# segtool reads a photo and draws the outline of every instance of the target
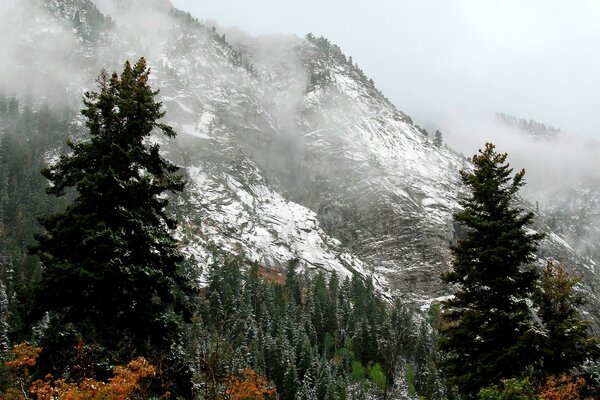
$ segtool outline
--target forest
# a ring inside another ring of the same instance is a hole
[[[86,92],[80,117],[70,108],[59,109],[0,94],[0,353],[0,397],[6,399],[123,399],[156,398],[329,400],[338,399],[597,399],[600,392],[599,341],[578,308],[586,301],[576,289],[579,280],[557,264],[536,265],[534,255],[543,234],[528,231],[533,215],[515,203],[515,197],[524,183],[524,171],[513,174],[506,157],[489,144],[472,158],[474,170],[460,172],[469,193],[453,219],[467,228],[467,235],[452,249],[453,267],[443,278],[454,290],[453,296],[422,311],[380,294],[369,277],[301,270],[294,259],[282,270],[270,269],[215,247],[206,282],[184,258],[175,234],[178,219],[171,203],[185,191],[185,173],[161,155],[159,145],[148,140],[155,133],[174,138],[177,133],[163,121],[165,113],[148,81],[150,72],[143,58],[133,65],[126,62],[122,73],[100,74],[97,91]]]

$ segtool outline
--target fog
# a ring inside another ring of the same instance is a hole
[[[0,78],[0,87],[5,94],[50,99],[54,102],[60,102],[64,100],[69,92],[74,90],[79,93],[84,74],[83,66],[74,62],[74,54],[79,45],[73,33],[42,12],[38,12],[32,1],[4,0],[0,3]]]
[[[495,115],[483,114],[458,114],[439,121],[438,129],[442,129],[445,141],[453,148],[470,158],[487,142],[495,143],[498,151],[508,153],[508,160],[517,171],[523,167],[526,171],[526,185],[522,191],[529,200],[538,202],[542,205],[553,204],[568,196],[573,190],[582,186],[594,189],[600,182],[600,165],[598,161],[600,154],[600,144],[597,140],[560,130],[556,135],[543,135],[533,136],[530,132]]]
[[[149,59],[159,56],[165,51],[165,45],[169,30],[173,28],[175,22],[168,11],[170,2],[158,0],[148,0],[141,2],[137,0],[94,0],[92,1],[103,14],[109,15],[115,23],[113,33],[118,36],[123,44],[127,44],[130,48],[125,50],[131,54],[135,53],[142,54]]]
[[[276,33],[293,33],[302,37],[309,32],[327,37],[342,48],[395,104],[422,125],[459,112],[492,113],[501,112],[541,121],[582,135],[600,138],[600,115],[597,111],[600,96],[600,2],[592,0],[570,2],[551,0],[484,2],[478,0],[450,1],[431,0],[403,1],[375,0],[370,2],[333,0],[325,2],[315,0],[293,1],[262,0],[254,1],[226,0],[173,0],[174,4],[201,19],[215,18],[222,26],[235,25],[254,34]]]
[[[126,7],[127,2],[122,0],[98,0],[94,2],[105,16],[110,17],[105,21],[109,25],[101,29],[101,37],[87,37],[78,33],[73,13],[67,8],[58,10],[72,25],[60,22],[43,9],[41,3],[35,0],[1,0],[0,6],[0,89],[4,94],[40,100],[49,100],[53,103],[67,102],[79,108],[83,92],[94,87],[94,79],[103,68],[109,71],[120,69],[127,58],[134,62],[142,55],[156,61],[165,50],[169,30],[174,26],[174,21],[166,10],[169,3],[164,1],[144,2],[145,7]],[[120,11],[116,14],[117,2],[121,4]],[[84,14],[82,18],[95,18]]]
[[[269,0],[249,4],[230,1],[193,3],[175,0],[175,5],[204,19],[217,16],[218,33],[225,33],[229,42],[248,51],[265,85],[257,89],[265,108],[270,110],[272,128],[281,135],[279,145],[294,148],[289,153],[301,158],[302,140],[296,120],[306,84],[306,72],[293,49],[306,31],[326,35],[356,61],[384,94],[418,123],[431,131],[442,129],[446,143],[469,157],[488,141],[496,143],[500,151],[507,152],[513,166],[527,169],[527,194],[531,200],[563,195],[578,185],[596,183],[600,174],[598,145],[589,139],[600,125],[600,114],[596,109],[600,99],[600,51],[595,51],[600,44],[600,3],[580,2],[568,14],[560,4],[551,1],[520,6],[510,1],[498,7],[467,1],[460,6],[443,2],[400,2],[396,4],[377,2],[368,7],[356,2],[316,4],[276,4]],[[6,93],[79,102],[83,91],[93,86],[93,79],[102,67],[110,70],[119,69],[126,57],[133,60],[143,54],[160,69],[164,53],[170,50],[169,33],[175,22],[164,9],[170,4],[167,0],[144,1],[145,7],[122,8],[126,0],[94,0],[101,12],[111,15],[114,25],[108,34],[116,38],[108,48],[100,46],[84,47],[73,32],[35,9],[33,0],[1,0],[0,12],[0,88]],[[494,112],[503,112],[562,128],[562,133],[552,140],[534,139],[516,127],[507,125],[494,117]],[[233,70],[211,72],[212,85],[222,84],[232,90],[245,78]],[[185,86],[187,77],[178,73],[177,79]],[[269,81],[279,82],[279,87],[269,88]],[[289,159],[272,161],[286,166]],[[261,36],[245,34],[244,28]],[[236,23],[240,28],[226,27]]]

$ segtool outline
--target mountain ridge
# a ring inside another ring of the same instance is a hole
[[[129,13],[110,17],[93,11],[79,12],[80,29],[73,28],[76,13],[93,3],[87,0],[47,0],[42,2],[64,28],[58,35],[67,37],[69,45],[76,50],[66,62],[73,71],[83,66],[84,72],[73,81],[59,76],[57,87],[64,81],[70,100],[88,86],[101,68],[113,69],[125,60],[145,55],[152,69],[151,83],[161,90],[161,99],[167,110],[167,121],[180,133],[176,142],[158,139],[170,158],[186,169],[190,182],[185,204],[180,204],[183,223],[179,234],[193,265],[205,272],[213,257],[211,250],[215,246],[228,253],[241,254],[270,268],[280,268],[291,259],[297,259],[304,268],[373,277],[382,293],[425,307],[433,300],[448,295],[450,290],[438,278],[450,265],[449,245],[460,237],[460,230],[451,220],[463,190],[457,171],[470,167],[469,162],[448,148],[435,146],[407,115],[397,109],[338,47],[323,38],[238,38],[239,48],[229,43],[222,34],[161,1],[158,8],[139,10],[138,23],[128,24]],[[540,213],[536,228],[549,232],[539,256],[568,260],[571,269],[584,276],[584,288],[590,294],[592,317],[600,322],[600,302],[593,289],[600,280],[594,263],[580,256],[564,239],[550,230]],[[158,16],[164,19],[156,26],[143,26],[144,17],[153,23]]]

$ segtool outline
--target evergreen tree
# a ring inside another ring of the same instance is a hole
[[[39,255],[43,265],[42,277],[33,290],[30,317],[40,319],[47,312],[50,317],[50,324],[42,340],[44,352],[40,360],[41,371],[71,377],[77,374],[72,365],[79,362],[81,370],[88,368],[73,345],[84,345],[92,355],[88,357],[91,371],[102,379],[113,364],[125,364],[134,357],[144,356],[162,370],[161,380],[174,395],[191,398],[191,370],[185,361],[182,346],[184,322],[190,320],[192,312],[190,297],[195,291],[190,279],[180,266],[183,258],[171,233],[177,224],[167,211],[168,200],[165,194],[182,192],[185,182],[182,176],[177,174],[178,168],[159,155],[159,146],[147,140],[155,130],[171,138],[175,136],[174,129],[158,121],[165,115],[159,102],[153,98],[158,94],[148,86],[149,71],[143,58],[133,66],[127,62],[121,75],[102,73],[98,79],[99,91],[85,93],[83,114],[90,134],[90,140],[69,144],[72,152],[42,172],[52,185],[46,191],[58,197],[72,192],[75,198],[64,211],[39,219],[46,232],[36,236],[38,244],[31,250]]]
[[[527,303],[533,293],[538,271],[526,265],[534,260],[533,254],[543,234],[529,233],[526,229],[533,219],[533,214],[514,205],[516,193],[524,184],[524,169],[511,178],[512,170],[506,161],[507,155],[496,153],[494,145],[488,143],[483,151],[473,157],[474,171],[461,171],[462,180],[471,193],[460,201],[463,209],[454,215],[454,220],[467,228],[466,237],[452,248],[453,269],[443,276],[444,281],[456,286],[454,297],[443,303],[443,324],[441,330],[440,345],[446,356],[444,366],[451,383],[456,384],[467,397],[473,397],[481,388],[517,374],[533,361],[533,354],[527,343],[530,332],[532,317]]]
[[[312,381],[312,377],[307,374],[304,379],[298,392],[296,395],[296,400],[318,400],[317,395]]]
[[[283,389],[281,392],[281,400],[295,400],[297,391],[298,391],[300,384],[296,368],[294,363],[290,363],[287,368],[285,372]]]
[[[10,344],[8,336],[9,331],[8,316],[8,299],[5,285],[0,281],[0,361],[5,361],[6,357],[9,353],[10,348]]]
[[[572,277],[560,266],[555,266],[549,261],[542,274],[541,281],[541,289],[534,300],[539,307],[538,313],[546,332],[544,339],[540,342],[542,361],[542,369],[544,374],[558,376],[564,373],[569,373],[572,368],[581,366],[585,361],[590,361],[599,357],[600,343],[597,337],[591,335],[589,329],[589,322],[582,317],[578,308],[585,303],[584,296],[573,289],[580,280]]]
[[[313,366],[316,358],[316,353],[310,344],[308,336],[305,333],[301,343],[301,348],[300,355],[298,361],[298,369],[299,379],[303,379]]]
[[[297,259],[293,259],[288,262],[285,271],[285,282],[284,287],[288,294],[289,298],[288,300],[296,304],[300,304],[302,300],[300,279],[296,270],[299,262]]]
[[[437,130],[436,130],[434,138],[434,145],[437,147],[441,147],[443,143],[443,139],[441,131]]]
[[[379,352],[385,372],[384,393],[383,398],[387,400],[387,393],[388,389],[392,383],[397,370],[403,367],[402,361],[409,353],[409,348],[414,347],[413,332],[415,326],[411,318],[409,313],[399,301],[396,301],[391,308],[388,319],[381,328],[381,332],[378,339]]]

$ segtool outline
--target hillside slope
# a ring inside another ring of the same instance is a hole
[[[143,2],[139,0],[101,1],[101,11],[90,0],[29,0],[9,5],[21,21],[3,27],[15,37],[3,51],[9,54],[29,54],[27,59],[15,57],[15,63],[4,67],[7,78],[0,83],[6,91],[29,95],[38,100],[48,99],[78,104],[83,88],[93,88],[93,79],[101,68],[116,69],[126,60],[145,56],[152,68],[152,85],[160,89],[168,120],[179,134],[177,141],[160,141],[169,157],[187,170],[190,182],[184,203],[178,205],[183,221],[180,236],[193,263],[203,271],[211,261],[213,248],[238,254],[275,269],[296,258],[306,268],[372,276],[380,290],[393,297],[398,296],[424,306],[433,299],[449,293],[438,277],[449,268],[449,246],[460,235],[451,218],[462,190],[458,170],[470,167],[469,162],[446,147],[436,147],[406,115],[394,107],[364,74],[337,47],[323,38],[283,36],[253,38],[239,33],[230,42],[224,34],[171,7],[168,1]],[[584,277],[583,286],[593,299],[590,308],[596,321],[600,321],[600,301],[595,295],[600,278],[592,261],[580,256],[563,238],[551,231],[540,214],[536,228],[548,232],[539,256],[556,258]]]

